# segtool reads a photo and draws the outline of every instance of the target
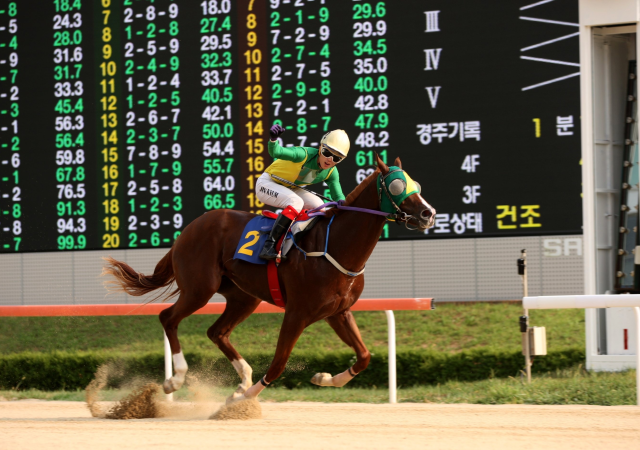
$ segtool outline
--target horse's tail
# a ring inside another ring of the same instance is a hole
[[[123,292],[132,296],[142,296],[160,288],[166,288],[147,303],[152,302],[166,295],[164,301],[176,295],[179,291],[178,287],[172,292],[168,292],[175,279],[172,263],[172,256],[173,248],[157,263],[153,275],[148,276],[137,272],[127,264],[116,260],[111,257],[103,257],[106,262],[102,272],[102,276],[111,275],[116,279],[105,280],[104,284],[106,289],[111,293],[121,293]]]

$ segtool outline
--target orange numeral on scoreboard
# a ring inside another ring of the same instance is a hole
[[[248,50],[243,54],[245,55],[247,64],[252,64],[257,65],[261,63],[262,55],[261,50],[257,49],[252,49],[254,50]]]
[[[247,122],[246,126],[248,130],[248,134],[249,136],[253,136],[254,134],[258,135],[262,135],[263,133],[263,128],[262,121],[257,121],[254,127],[254,122],[250,121],[248,122]]]
[[[252,86],[248,86],[246,89],[245,87],[245,91],[247,94],[247,99],[250,100],[262,100],[262,86],[260,85],[256,85]]]

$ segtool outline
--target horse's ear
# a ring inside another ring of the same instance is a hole
[[[399,157],[398,156],[394,162],[394,165],[400,168],[401,169],[402,169],[402,165],[401,161]]]
[[[377,165],[383,175],[385,175],[389,172],[389,168],[379,156],[376,151],[376,153],[375,153]]]

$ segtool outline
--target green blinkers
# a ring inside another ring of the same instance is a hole
[[[398,212],[393,203],[399,207],[405,199],[415,193],[420,193],[420,186],[405,172],[397,166],[389,166],[389,171],[388,175],[384,177],[384,182],[386,189],[381,185],[382,175],[377,178],[377,187],[380,194],[381,210],[390,214],[394,214]]]

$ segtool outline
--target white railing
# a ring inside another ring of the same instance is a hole
[[[636,327],[636,387],[637,405],[640,406],[640,295],[632,294],[628,295],[587,295],[565,296],[550,296],[528,297],[523,297],[523,308],[528,309],[547,309],[600,308],[625,307],[631,307],[635,309]]]

